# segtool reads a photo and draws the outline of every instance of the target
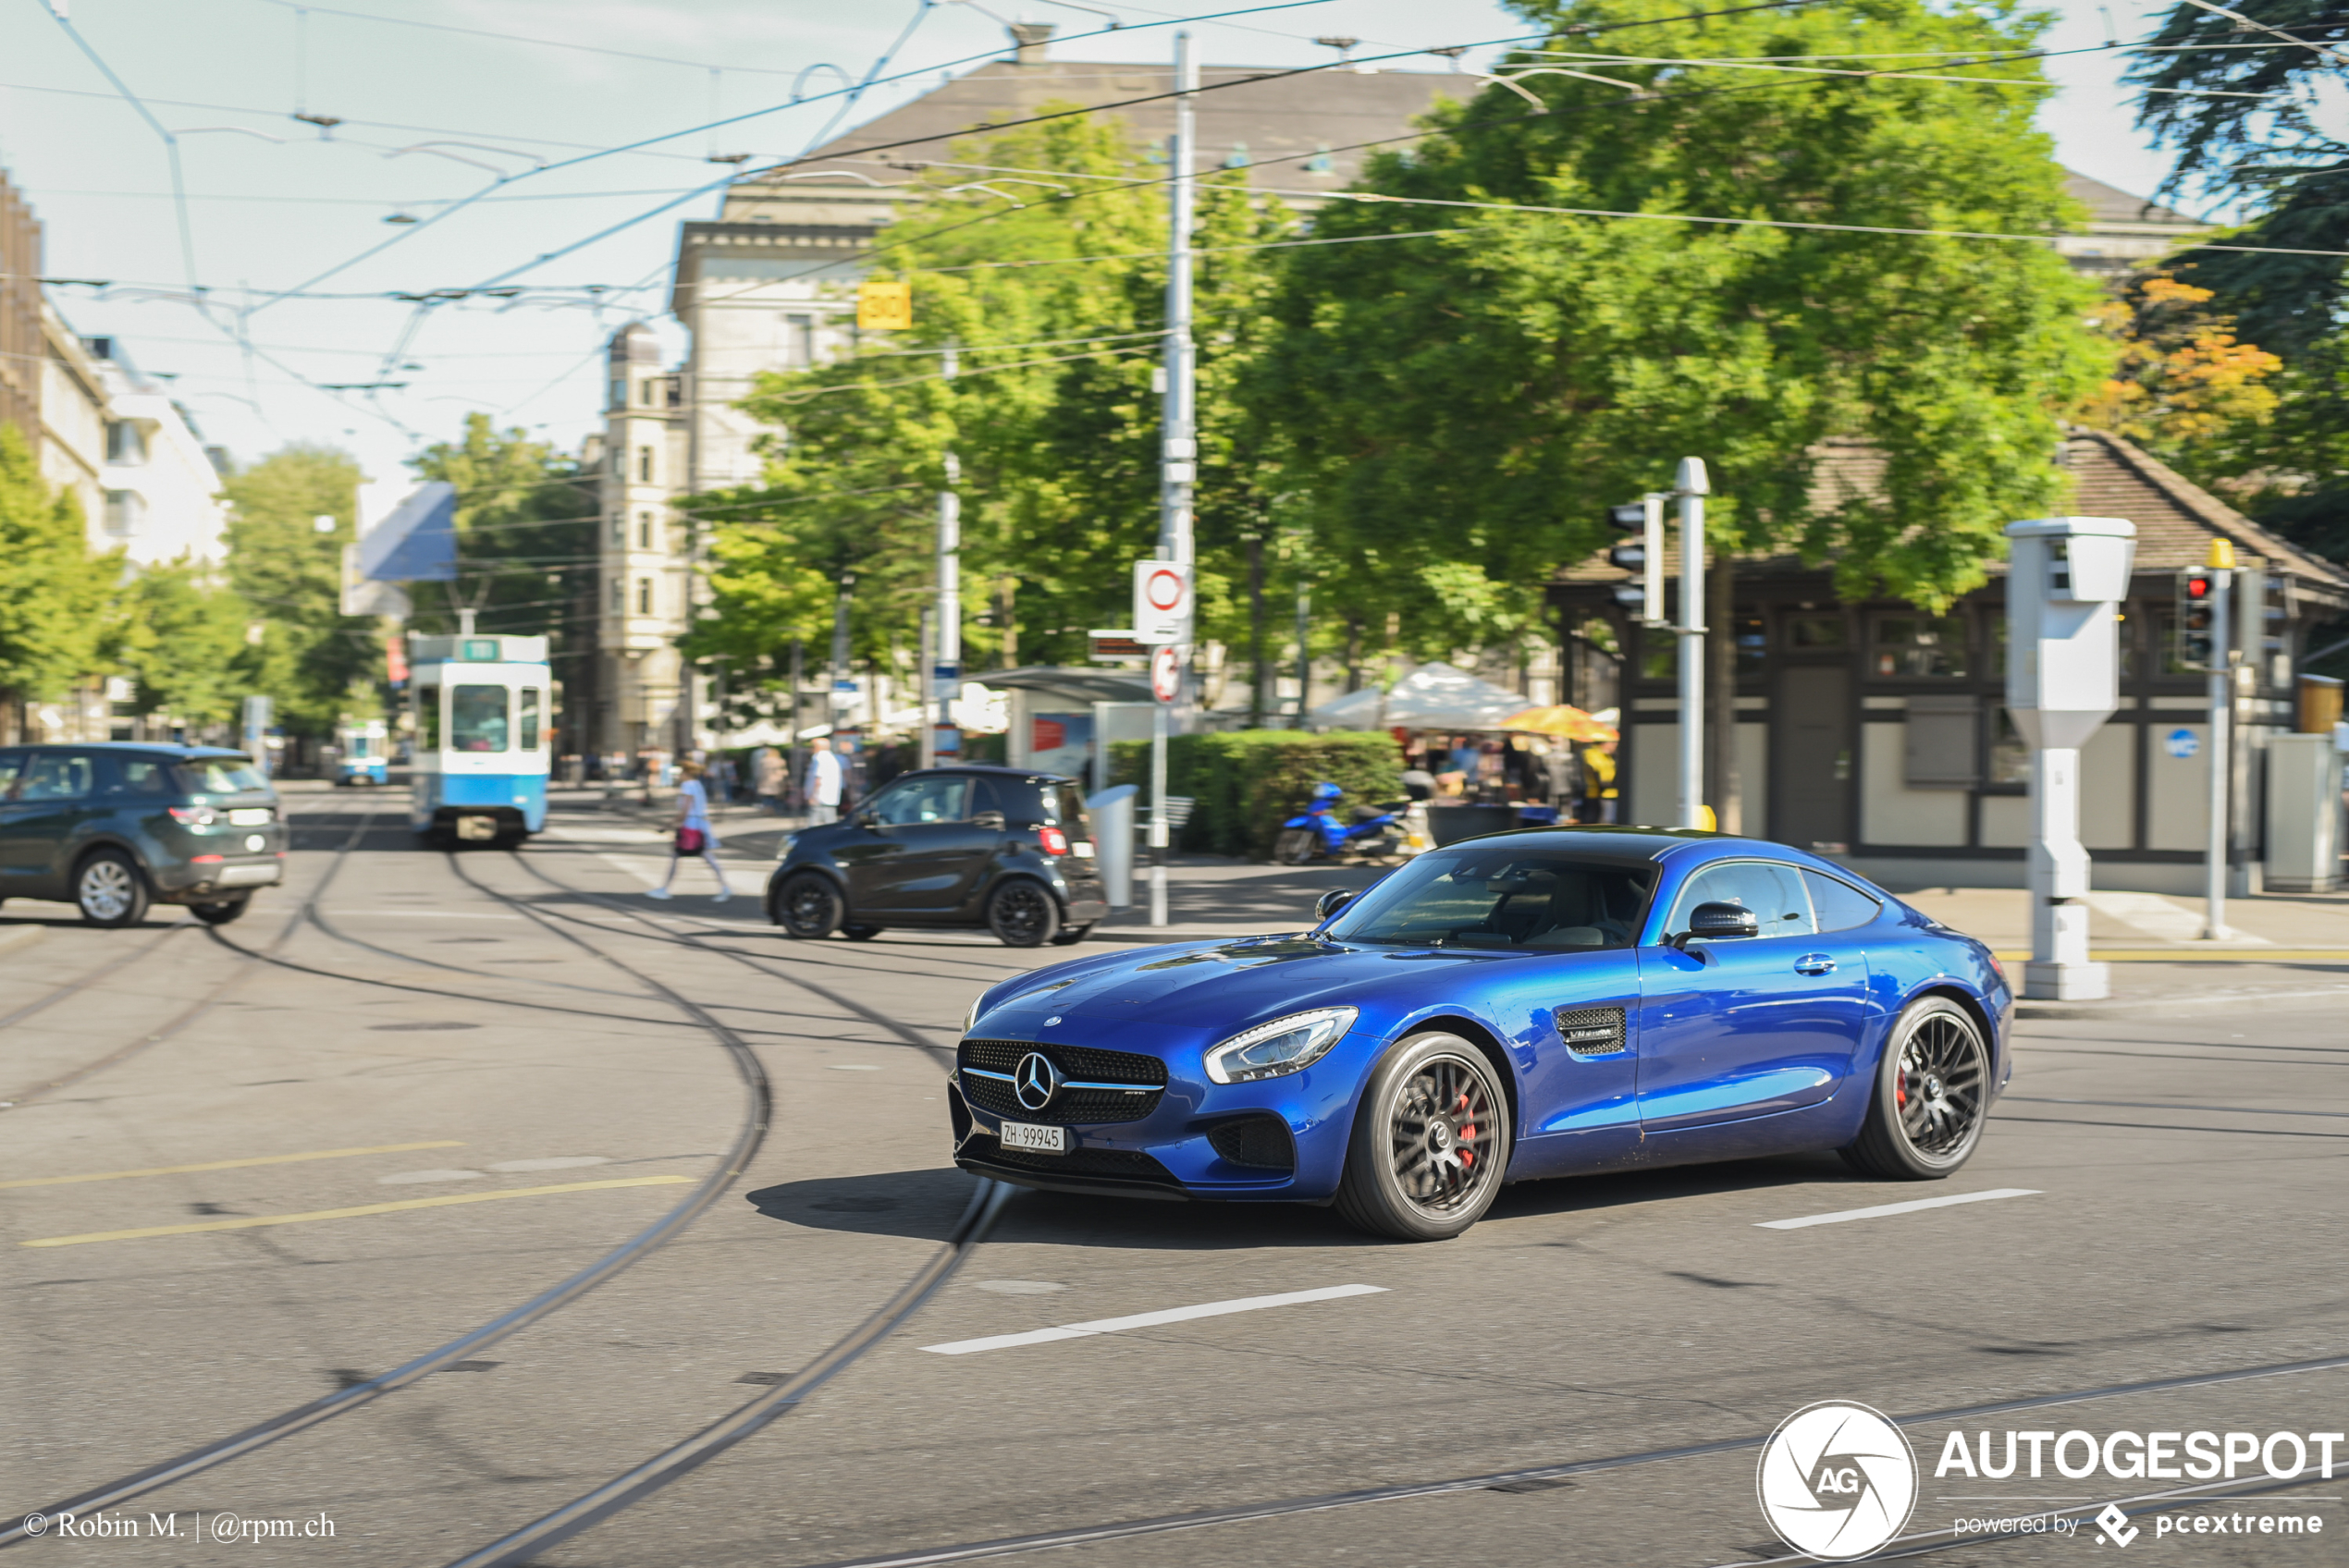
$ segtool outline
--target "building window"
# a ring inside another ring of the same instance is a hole
[[[144,434],[135,421],[107,421],[106,429],[106,460],[110,463],[127,466],[143,465],[148,459]]]
[[[107,534],[118,537],[126,537],[136,533],[143,518],[144,505],[143,497],[138,492],[129,490],[110,490],[105,493],[105,525]]]
[[[654,515],[650,510],[638,513],[638,547],[647,550],[654,548],[655,533]]]
[[[624,547],[626,544],[626,523],[623,516],[615,513],[610,521],[610,544],[615,546]]]
[[[650,576],[638,579],[636,610],[639,615],[650,616],[653,612],[653,580]]]
[[[621,582],[615,578],[609,584],[609,607],[614,613],[624,609],[624,589]]]
[[[608,394],[608,407],[616,410],[625,406],[626,380],[621,376],[613,376],[609,380]]]
[[[1928,678],[1964,677],[1967,673],[1967,627],[1962,617],[1885,616],[1876,619],[1870,663],[1870,672],[1877,678]]]
[[[624,477],[624,454],[622,449],[616,446],[611,450],[609,456],[610,472],[615,478]]]
[[[1790,650],[1802,651],[1842,649],[1847,645],[1848,630],[1846,619],[1839,615],[1798,615],[1789,619],[1786,624],[1787,645]]]
[[[652,447],[646,446],[638,447],[638,480],[644,483],[652,483],[655,477],[654,450]]]
[[[1765,622],[1761,616],[1748,612],[1735,615],[1731,621],[1731,635],[1733,639],[1736,674],[1741,675],[1759,675],[1765,670],[1767,643]]]
[[[812,366],[817,360],[816,317],[806,314],[793,314],[786,317],[786,357],[789,363],[803,368]]]

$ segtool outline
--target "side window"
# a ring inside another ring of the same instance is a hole
[[[1736,861],[1701,869],[1683,888],[1667,927],[1668,933],[1687,930],[1689,913],[1699,903],[1717,901],[1736,904],[1755,912],[1761,937],[1810,934],[1814,929],[1808,900],[1797,869],[1781,864],[1755,861]]]
[[[101,771],[100,792],[104,797],[151,798],[171,793],[172,784],[166,762],[158,758],[114,755],[105,758]]]
[[[541,746],[541,690],[535,687],[523,687],[519,692],[519,746],[523,751],[535,751]]]
[[[15,797],[23,802],[83,799],[92,793],[94,780],[92,759],[84,753],[35,753],[31,756]]]
[[[420,750],[438,751],[442,744],[442,692],[440,687],[433,685],[417,688],[418,746]]]
[[[1000,808],[1005,815],[1007,826],[1014,827],[1030,827],[1053,820],[1053,815],[1043,797],[1044,787],[1027,778],[999,778],[994,781],[999,793]]]
[[[884,826],[904,826],[965,820],[968,780],[959,777],[946,776],[908,779],[893,784],[880,794],[868,808]]]
[[[1848,929],[1868,924],[1882,912],[1879,901],[1841,880],[1805,869],[1801,874],[1816,913],[1818,930],[1827,932]]]
[[[0,753],[0,804],[18,799],[17,791],[21,779],[26,758],[23,753]]]
[[[1003,804],[994,780],[984,777],[975,777],[970,779],[972,789],[971,814],[974,817],[990,812],[1003,815]]]

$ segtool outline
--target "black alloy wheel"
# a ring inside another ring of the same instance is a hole
[[[250,903],[250,897],[189,905],[190,912],[205,924],[217,926],[233,922],[245,913]]]
[[[1015,878],[1001,884],[989,898],[986,908],[988,928],[1007,947],[1032,948],[1054,941],[1061,928],[1061,913],[1056,900],[1041,884],[1027,878]]]
[[[814,871],[803,871],[789,878],[780,889],[774,903],[774,918],[791,937],[812,940],[826,937],[843,925],[847,912],[841,891],[827,876]]]
[[[1976,1147],[1986,1120],[1990,1086],[1990,1055],[1980,1026],[1969,1012],[1949,998],[1927,997],[1911,1005],[1895,1025],[1879,1067],[1874,1098],[1858,1139],[1840,1152],[1855,1169],[1884,1180],[1928,1180],[1945,1177],[1962,1166]]]
[[[1490,1208],[1507,1166],[1510,1136],[1507,1096],[1493,1063],[1467,1039],[1434,1030],[1403,1040],[1376,1069],[1363,1096],[1335,1203],[1342,1217],[1358,1229],[1409,1241],[1446,1240],[1463,1233]]]
[[[74,877],[75,900],[85,923],[113,928],[137,925],[146,913],[150,895],[145,877],[134,861],[120,849],[99,849],[82,862]]]

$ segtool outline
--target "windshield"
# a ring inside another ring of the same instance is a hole
[[[1488,949],[1564,950],[1630,947],[1635,938],[1650,883],[1648,874],[1579,862],[1567,852],[1491,844],[1428,852],[1384,879],[1337,915],[1325,934],[1347,942]]]
[[[218,756],[191,759],[176,765],[182,790],[189,794],[225,794],[264,790],[268,788],[267,779],[255,769],[250,759],[243,756]]]
[[[450,750],[468,753],[501,753],[509,750],[509,707],[507,688],[501,685],[461,684],[453,688],[450,719]]]

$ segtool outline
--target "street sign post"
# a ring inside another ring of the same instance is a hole
[[[1187,643],[1192,609],[1192,570],[1190,562],[1147,559],[1135,562],[1133,579],[1134,638],[1149,645]]]

